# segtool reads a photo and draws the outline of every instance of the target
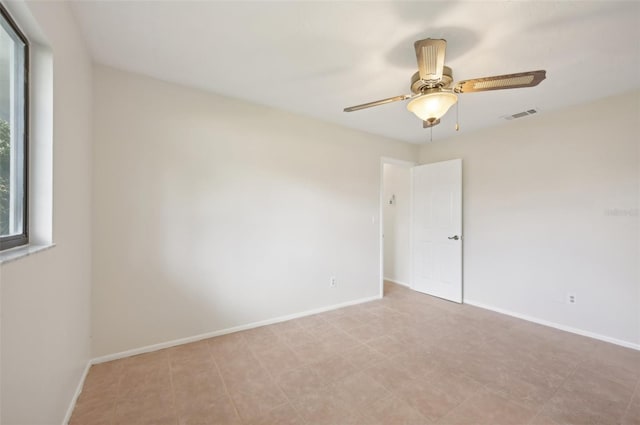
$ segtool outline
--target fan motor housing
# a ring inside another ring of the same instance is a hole
[[[421,80],[418,72],[412,75],[411,82],[411,91],[416,94],[422,93],[429,89],[434,88],[446,88],[450,86],[453,82],[452,71],[450,67],[444,66],[443,69],[443,75],[441,80],[437,82]]]

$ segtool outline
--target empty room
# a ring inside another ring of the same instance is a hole
[[[58,1],[0,0],[0,424],[10,425],[640,425],[640,1],[211,1],[148,0]]]

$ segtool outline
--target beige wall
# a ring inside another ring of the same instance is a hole
[[[428,144],[421,148],[421,163],[427,163],[456,158],[463,158],[464,192],[464,299],[635,344],[640,343],[639,206],[639,142],[640,92],[636,91],[595,102],[512,121],[500,127]],[[565,302],[566,293],[575,293],[578,302],[572,306]]]
[[[0,302],[2,311],[1,334],[1,382],[2,424],[57,424],[61,423],[90,356],[91,196],[91,63],[67,4],[55,2],[9,4],[11,10],[19,10],[23,19],[19,23],[30,26],[27,35],[42,34],[53,51],[53,106],[54,110],[53,133],[53,204],[53,238],[57,247],[2,265],[0,271]],[[41,177],[31,181],[44,184]]]
[[[99,66],[94,69],[95,122],[94,129],[94,272],[93,311],[94,355],[102,355],[201,334],[379,294],[379,228],[380,156],[417,160],[418,147],[271,109]],[[337,277],[337,288],[329,288],[330,276]]]
[[[406,285],[410,285],[410,221],[411,169],[409,165],[384,163],[383,193],[384,247],[384,278]],[[395,195],[395,202],[390,205],[390,200]]]

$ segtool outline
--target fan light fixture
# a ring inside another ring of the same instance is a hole
[[[536,86],[546,78],[546,70],[540,70],[492,76],[460,81],[454,84],[452,69],[445,65],[445,57],[447,42],[443,39],[432,39],[428,38],[414,42],[418,71],[411,76],[410,93],[396,96],[344,108],[344,112],[351,112],[400,101],[410,100],[406,108],[421,119],[423,128],[433,130],[433,127],[440,124],[440,120],[452,106],[457,104],[457,95],[467,93],[509,89],[531,87]],[[457,111],[455,131],[459,130]]]
[[[407,109],[412,112],[423,121],[432,122],[436,121],[446,114],[449,109],[457,102],[457,96],[451,92],[435,91],[437,92],[426,93],[416,97],[407,104]]]

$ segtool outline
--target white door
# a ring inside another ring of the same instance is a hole
[[[462,303],[462,159],[446,161],[419,166],[412,168],[412,289],[458,303]]]

